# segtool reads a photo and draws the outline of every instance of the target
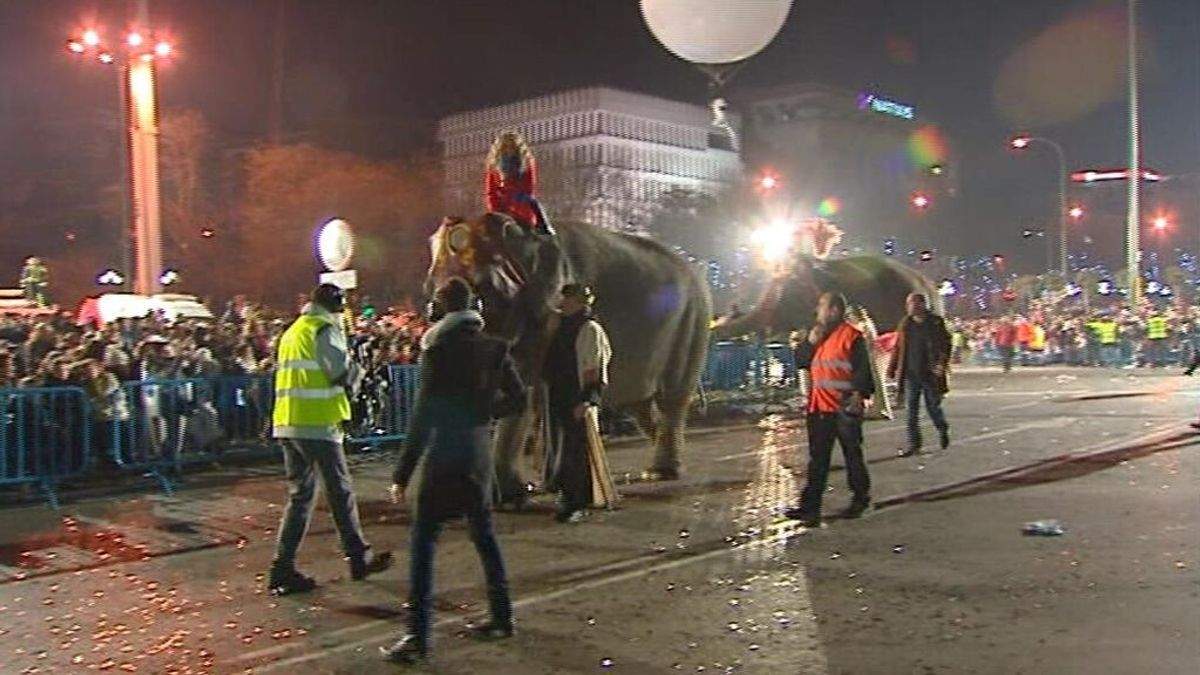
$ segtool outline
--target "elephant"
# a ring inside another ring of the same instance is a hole
[[[652,480],[678,479],[686,417],[692,397],[697,390],[707,352],[712,305],[706,283],[682,258],[653,240],[574,221],[556,222],[551,232],[525,227],[502,213],[487,213],[475,218],[446,218],[431,238],[432,258],[424,289],[428,297],[436,285],[454,275],[468,280],[481,300],[486,332],[509,341],[520,375],[530,384],[539,385],[545,349],[557,323],[556,307],[562,285],[572,282],[590,285],[595,295],[594,314],[609,336],[613,352],[604,406],[631,411],[655,447],[653,462],[645,476]],[[499,501],[521,505],[528,494],[517,466],[520,452],[530,440],[539,398],[533,386],[527,413],[499,420],[494,443]]]
[[[864,308],[880,333],[892,332],[905,314],[905,298],[909,293],[916,292],[925,294],[933,311],[941,311],[941,299],[931,282],[918,272],[890,258],[875,256],[857,256],[824,260],[800,254],[787,271],[774,277],[761,294],[755,307],[743,316],[722,318],[712,327],[715,337],[730,337],[755,332],[778,335],[812,324],[818,298],[823,292],[832,291],[845,295],[849,305]]]

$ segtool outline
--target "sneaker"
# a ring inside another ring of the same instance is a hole
[[[560,511],[555,514],[555,518],[556,522],[561,523],[573,524],[581,522],[585,516],[585,511],[581,510],[574,510],[572,511]]]
[[[950,437],[948,428],[939,431],[939,435],[940,447],[944,450],[948,448],[950,444]]]
[[[870,504],[869,501],[858,501],[856,500],[838,514],[840,518],[847,519],[859,519],[865,511],[869,509]]]
[[[405,634],[389,647],[379,647],[380,657],[392,663],[415,665],[427,660],[427,653],[423,646],[419,644],[417,637],[411,634]]]
[[[274,596],[281,596],[311,591],[318,585],[314,579],[301,573],[294,569],[283,571],[273,570],[269,573],[267,585],[268,592]]]
[[[643,471],[640,478],[644,481],[654,482],[678,480],[680,476],[678,469],[667,469],[651,468]]]
[[[514,633],[514,627],[510,624],[504,624],[493,621],[471,627],[470,632],[472,636],[479,640],[487,641],[511,638]]]
[[[788,508],[784,513],[785,517],[797,521],[802,526],[811,528],[815,528],[821,526],[821,517],[819,513],[815,513],[806,510],[800,507]]]
[[[362,556],[351,556],[349,560],[352,579],[356,581],[363,580],[369,575],[381,572],[391,567],[393,563],[393,557],[390,551],[376,553],[369,548]]]

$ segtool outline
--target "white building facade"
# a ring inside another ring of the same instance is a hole
[[[566,91],[489,108],[451,115],[439,121],[438,138],[443,147],[444,203],[447,213],[469,215],[483,211],[484,161],[494,137],[503,130],[517,130],[527,139],[538,162],[538,197],[551,219],[576,219],[612,229],[643,231],[663,194],[679,188],[716,195],[740,179],[742,164],[726,133],[713,126],[708,108],[604,87],[594,87]]]

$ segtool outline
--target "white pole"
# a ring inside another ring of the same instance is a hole
[[[1129,129],[1129,164],[1126,248],[1126,261],[1128,272],[1129,301],[1131,306],[1136,308],[1141,298],[1140,259],[1140,190],[1142,178],[1140,150],[1138,83],[1137,21],[1136,0],[1128,0],[1128,63]]]

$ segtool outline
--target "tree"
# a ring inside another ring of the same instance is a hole
[[[170,266],[181,267],[189,277],[190,284],[200,280],[195,275],[212,263],[210,242],[200,235],[201,230],[212,225],[214,209],[209,198],[210,191],[205,177],[214,175],[208,160],[211,154],[212,133],[203,115],[197,110],[186,109],[168,111],[163,116],[160,125],[160,168],[165,262]]]
[[[406,165],[368,160],[349,153],[332,151],[305,144],[260,147],[246,153],[244,160],[245,187],[237,224],[228,243],[222,242],[222,250],[237,250],[237,278],[243,292],[250,291],[276,303],[290,302],[295,294],[310,289],[320,268],[315,261],[313,237],[318,227],[332,217],[341,217],[352,225],[357,237],[353,267],[359,271],[364,293],[389,299],[418,292],[429,263],[427,239],[439,222],[435,161],[427,157]]]

